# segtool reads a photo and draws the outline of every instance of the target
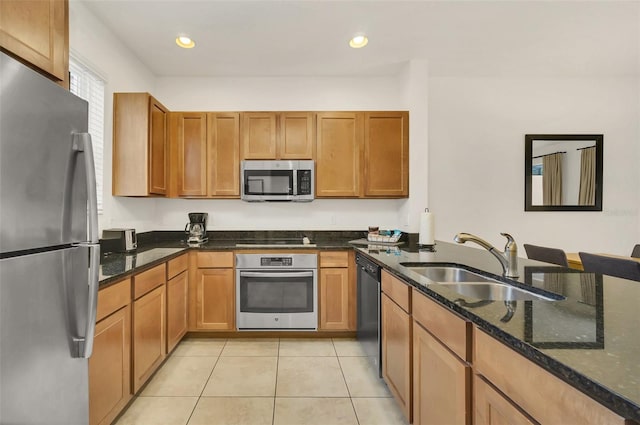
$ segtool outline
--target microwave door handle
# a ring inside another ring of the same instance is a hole
[[[298,170],[293,170],[293,191],[292,195],[298,195]]]
[[[310,272],[256,272],[240,271],[240,277],[253,277],[260,278],[264,277],[281,278],[311,277],[313,277],[313,272],[309,271]]]

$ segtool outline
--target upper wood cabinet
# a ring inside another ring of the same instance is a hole
[[[364,120],[365,125],[364,132],[364,168],[365,178],[364,197],[407,197],[409,188],[409,163],[408,112],[366,112]]]
[[[316,114],[316,197],[359,197],[361,193],[361,174],[363,135],[363,112],[321,112]]]
[[[205,196],[207,192],[207,118],[205,113],[195,112],[172,112],[170,118],[172,152],[175,148],[176,155],[171,167],[172,179],[177,182],[177,196]]]
[[[113,168],[113,185],[112,192],[114,196],[133,196],[166,195],[168,182],[167,175],[167,116],[168,110],[148,93],[114,93]]]
[[[278,114],[278,120],[279,136],[277,144],[277,159],[314,159],[314,117],[312,113],[308,112],[283,112]]]
[[[208,196],[213,197],[238,198],[240,194],[240,168],[239,164],[240,158],[240,114],[236,112],[207,113],[207,125],[208,159],[209,169],[207,174]]]
[[[240,119],[240,113],[171,112],[170,116],[171,174],[171,196],[192,197],[238,198],[240,193],[239,173]]]
[[[68,88],[68,42],[69,38],[68,9],[68,0],[39,0],[35,1],[15,0],[1,0],[0,5],[0,47],[18,57],[28,64],[42,72],[50,78]]]
[[[242,140],[242,159],[276,159],[276,137],[277,133],[276,122],[276,112],[246,112],[242,114],[242,127],[243,131]]]
[[[361,197],[382,198],[395,198],[408,197],[409,161],[408,112],[398,111],[382,112],[326,112],[316,113],[316,197],[351,198]]]
[[[242,117],[242,159],[313,159],[314,153],[313,113],[307,112],[243,112]]]

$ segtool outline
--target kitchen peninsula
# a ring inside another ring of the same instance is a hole
[[[482,418],[483,403],[489,403],[494,410],[506,406],[528,419],[544,423],[550,418],[568,423],[631,423],[640,421],[640,368],[637,361],[640,340],[637,336],[640,320],[636,312],[640,289],[635,283],[606,276],[602,278],[530,260],[520,259],[518,285],[542,294],[553,292],[558,300],[483,301],[463,296],[445,285],[439,285],[412,270],[406,263],[430,263],[437,265],[462,265],[500,280],[501,266],[487,251],[438,241],[435,252],[420,252],[413,235],[398,249],[379,250],[351,245],[348,241],[362,237],[364,232],[211,232],[208,243],[196,248],[189,247],[173,232],[151,232],[140,236],[141,247],[137,255],[112,254],[103,260],[101,286],[104,290],[130,276],[135,276],[186,253],[190,256],[205,252],[234,253],[248,250],[235,245],[253,239],[269,239],[307,235],[316,246],[308,249],[319,252],[356,251],[364,254],[383,268],[383,276],[405,285],[412,303],[413,337],[413,375],[406,378],[412,380],[415,396],[421,378],[416,372],[424,347],[448,347],[444,352],[463,367],[462,406],[469,424],[471,417]],[[459,327],[463,330],[463,351],[457,351],[448,346],[448,336],[440,331]],[[452,321],[430,328],[429,317],[450,317]],[[424,334],[432,341],[423,346],[418,336]],[[548,397],[551,391],[561,391],[562,397]],[[413,402],[414,420],[420,405]],[[538,405],[528,406],[527,400],[538,401]],[[434,310],[428,316],[420,313]],[[539,397],[547,397],[543,403]]]

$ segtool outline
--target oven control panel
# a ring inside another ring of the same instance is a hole
[[[260,257],[260,266],[293,266],[293,259],[290,257]]]

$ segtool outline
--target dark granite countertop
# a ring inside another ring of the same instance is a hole
[[[547,292],[563,296],[561,301],[512,301],[509,307],[516,309],[511,316],[504,301],[485,301],[465,296],[444,285],[439,285],[400,263],[423,262],[462,265],[490,273],[500,280],[502,269],[497,259],[485,250],[444,242],[437,242],[436,252],[420,252],[415,245],[408,245],[401,249],[386,251],[357,248],[387,270],[415,287],[425,294],[470,320],[485,331],[568,383],[627,419],[640,420],[640,283],[587,273],[520,258],[518,284],[541,293]]]
[[[259,240],[277,243],[286,239],[301,239],[306,235],[311,241],[310,249],[356,249],[425,294],[470,320],[485,331],[560,378],[622,416],[640,422],[640,287],[638,283],[606,276],[602,277],[526,259],[519,258],[519,278],[517,284],[541,293],[559,294],[565,299],[555,301],[513,301],[509,307],[515,308],[512,316],[503,301],[490,302],[466,297],[443,285],[438,285],[400,263],[421,262],[463,265],[492,275],[500,281],[502,270],[497,260],[485,250],[438,241],[435,252],[421,252],[416,244],[416,235],[408,235],[400,247],[368,246],[354,246],[348,241],[364,237],[364,232],[252,232],[209,232],[209,242],[193,247],[186,245],[183,232],[151,232],[139,235],[139,250],[131,254],[110,254],[102,257],[100,283],[102,287],[171,259],[190,249],[209,250],[242,250],[236,245]],[[281,249],[302,249],[283,244]]]
[[[103,287],[135,273],[140,272],[173,258],[190,249],[207,250],[218,250],[283,249],[308,249],[323,250],[350,249],[354,248],[348,241],[363,238],[366,233],[362,231],[228,231],[208,232],[208,242],[198,245],[189,245],[186,241],[186,236],[184,232],[168,231],[147,232],[138,235],[138,249],[130,253],[110,253],[102,256],[100,271],[100,286]],[[309,238],[311,243],[307,245],[302,244],[305,236]],[[269,243],[269,248],[253,244]]]

